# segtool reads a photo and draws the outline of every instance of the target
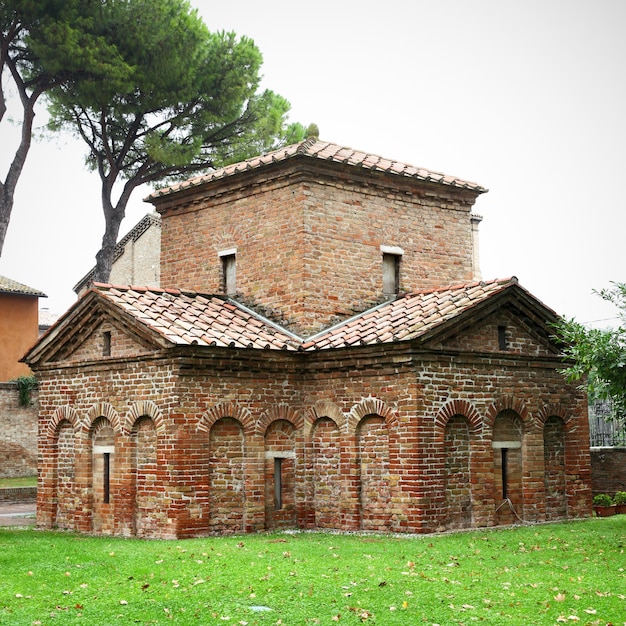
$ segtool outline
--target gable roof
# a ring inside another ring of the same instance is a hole
[[[365,170],[380,172],[411,179],[471,190],[479,194],[488,191],[480,185],[452,176],[407,164],[380,156],[312,138],[244,161],[213,170],[201,175],[156,191],[147,197],[146,201],[151,201],[210,182],[230,177],[240,173],[260,169],[267,166],[297,158],[314,159],[352,166]]]
[[[38,290],[3,276],[0,276],[0,293],[4,293],[20,295],[24,295],[38,297],[47,297],[46,294]]]
[[[456,324],[460,316],[478,312],[478,309],[495,305],[495,297],[506,293],[511,296],[513,291],[517,300],[524,300],[526,304],[541,311],[539,323],[558,318],[556,314],[519,286],[516,276],[510,278],[476,282],[436,289],[409,293],[367,311],[310,337],[302,346],[305,350],[318,350],[363,345],[370,345],[430,338],[433,333],[443,331],[450,322]]]
[[[188,345],[285,350],[296,350],[301,340],[296,336],[254,312],[224,296],[199,294],[195,292],[145,287],[119,287],[95,283],[100,295],[135,318],[171,343],[177,345]]]
[[[67,326],[70,333],[77,333],[81,315],[100,307],[117,313],[155,339],[164,347],[184,346],[305,352],[409,341],[424,342],[456,332],[500,307],[513,302],[545,339],[547,323],[558,319],[556,314],[519,285],[515,277],[488,281],[474,282],[443,288],[405,294],[346,320],[308,338],[301,338],[234,300],[220,295],[210,295],[173,289],[97,284],[70,309],[40,340],[23,359],[30,364],[45,358],[48,346],[63,340],[63,327]]]

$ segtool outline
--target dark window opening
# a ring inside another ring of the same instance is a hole
[[[508,500],[508,489],[507,480],[508,466],[507,468],[508,460],[508,448],[501,448],[501,463],[502,485],[502,496],[503,500]]]
[[[110,453],[103,453],[103,499],[104,503],[110,503]]]
[[[282,466],[283,458],[274,458],[274,509],[278,510],[282,509]]]
[[[400,262],[402,257],[397,254],[383,253],[383,293],[386,295],[394,295],[399,293],[400,279]]]
[[[110,356],[111,354],[111,331],[107,331],[103,333],[103,350],[102,352],[103,356]]]
[[[231,295],[236,293],[236,254],[227,254],[222,256],[221,255],[222,267],[222,289],[224,294]]]
[[[498,326],[498,342],[500,350],[507,350],[508,348],[506,333],[506,326]]]

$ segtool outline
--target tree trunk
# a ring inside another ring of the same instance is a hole
[[[100,283],[108,283],[110,279],[120,227],[125,215],[125,210],[133,190],[136,185],[132,180],[127,182],[118,201],[114,206],[112,199],[112,187],[116,178],[115,174],[111,173],[107,176],[102,178],[102,206],[105,219],[105,231],[102,241],[101,248],[96,255],[96,266],[93,281]]]
[[[42,91],[36,91],[29,97],[22,93],[21,99],[23,106],[23,115],[21,129],[21,139],[9,168],[4,183],[0,183],[0,257],[1,257],[14,203],[15,190],[20,177],[31,145],[33,124],[35,115],[34,106]]]
[[[13,201],[11,196],[6,191],[5,186],[0,185],[0,258],[1,256],[4,243],[9,224]]]

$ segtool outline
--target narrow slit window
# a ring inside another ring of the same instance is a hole
[[[502,499],[507,501],[508,497],[508,486],[507,482],[508,466],[508,448],[501,448],[501,463],[502,485]]]
[[[104,503],[110,503],[110,453],[103,453],[103,499]]]
[[[103,334],[103,344],[102,355],[105,356],[110,356],[111,354],[111,332],[106,330]]]
[[[282,509],[282,465],[283,459],[278,457],[274,459],[274,509],[278,510]]]
[[[506,332],[506,326],[498,326],[498,342],[500,350],[507,350],[508,348]]]

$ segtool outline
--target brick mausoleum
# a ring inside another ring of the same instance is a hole
[[[477,268],[475,199],[486,190],[472,183],[310,138],[305,142],[159,190],[149,198],[162,218],[161,287],[97,285],[82,297],[28,353],[25,360],[40,379],[38,525],[84,532],[169,538],[281,528],[423,532],[588,516],[592,508],[586,396],[559,374],[562,364],[549,325],[557,316],[512,279],[481,281]]]

